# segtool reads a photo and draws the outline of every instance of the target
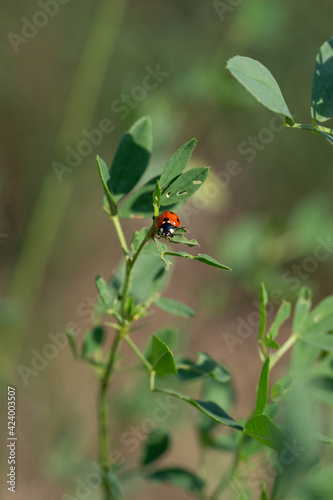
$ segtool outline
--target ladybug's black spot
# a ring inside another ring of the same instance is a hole
[[[179,218],[177,218],[177,222],[180,222]]]
[[[174,212],[170,211],[171,214],[174,214]]]
[[[163,219],[164,222],[168,222],[169,220],[169,218],[167,217]]]

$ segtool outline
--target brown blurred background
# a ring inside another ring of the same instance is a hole
[[[269,68],[278,81],[291,111],[299,122],[309,123],[312,73],[316,54],[321,44],[332,35],[332,2],[245,0],[235,7],[235,2],[95,0],[41,2],[19,0],[3,6],[0,22],[2,37],[0,179],[2,213],[0,220],[1,284],[2,299],[0,304],[2,389],[4,402],[8,383],[17,387],[19,445],[17,498],[27,500],[55,499],[74,494],[77,478],[86,478],[96,457],[96,385],[90,368],[74,361],[68,347],[58,347],[45,363],[43,349],[70,321],[83,331],[88,328],[92,300],[95,296],[94,277],[99,274],[107,278],[122,257],[112,225],[101,209],[101,191],[94,156],[98,154],[110,163],[120,136],[142,115],[151,115],[154,127],[154,150],[147,178],[160,172],[169,156],[186,141],[195,136],[199,139],[191,164],[212,166],[212,172],[206,188],[180,213],[193,238],[199,239],[202,253],[208,253],[233,268],[232,274],[186,260],[178,262],[165,295],[180,299],[198,311],[194,320],[178,320],[160,312],[149,318],[149,326],[138,333],[138,343],[144,346],[151,333],[165,324],[176,324],[182,332],[182,344],[191,351],[204,350],[232,368],[236,397],[233,415],[238,419],[252,409],[260,369],[255,332],[230,352],[222,334],[236,332],[241,317],[246,321],[255,309],[261,280],[270,292],[278,289],[281,297],[295,300],[299,287],[305,284],[314,290],[315,302],[330,292],[332,277],[331,258],[310,266],[309,261],[321,239],[333,233],[331,145],[305,131],[289,130],[275,131],[281,122],[249,96],[225,69],[227,59],[238,54],[256,58]],[[136,456],[119,437],[134,425],[140,425],[154,406],[156,397],[145,393],[146,380],[121,378],[113,387],[113,449],[121,451],[131,465]],[[198,462],[191,422],[195,415],[181,406],[164,424],[174,431],[174,446],[165,463],[178,463],[194,469]],[[187,494],[156,485],[149,489],[140,481],[133,481],[127,491],[129,498],[168,498],[171,493],[181,500]],[[112,120],[114,130],[95,136],[90,151],[83,150],[82,141],[106,119]],[[147,224],[144,220],[124,221],[126,237]],[[146,75],[159,70],[155,88],[143,90]],[[226,463],[213,453],[207,466],[219,471]],[[25,378],[19,375],[18,366],[32,368],[34,362],[40,365]],[[181,425],[177,421],[180,414],[187,416]]]

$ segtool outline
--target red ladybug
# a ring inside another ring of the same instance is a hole
[[[180,220],[177,214],[171,211],[166,211],[158,216],[157,221],[157,232],[161,238],[165,238],[172,237],[175,229],[177,227],[180,225]]]

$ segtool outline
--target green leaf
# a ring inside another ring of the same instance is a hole
[[[259,333],[258,340],[260,341],[264,338],[266,323],[266,306],[268,301],[268,297],[266,289],[264,283],[261,283],[260,292],[260,316]]]
[[[234,420],[220,407],[216,403],[209,401],[200,401],[178,392],[170,389],[155,388],[153,391],[171,395],[188,403],[196,408],[209,417],[213,420],[219,423],[233,428],[237,430],[243,430],[242,426],[241,426]]]
[[[139,188],[132,194],[119,206],[118,211],[118,216],[121,218],[151,218],[153,215],[153,207],[152,198],[154,191],[156,185],[157,177],[155,177]]]
[[[160,428],[155,428],[148,436],[144,444],[141,460],[141,464],[145,466],[155,461],[166,452],[169,447],[170,441],[170,436],[167,430]]]
[[[175,327],[171,326],[167,326],[163,328],[162,328],[155,333],[156,336],[170,348],[168,349],[173,349],[176,345],[178,341],[179,337],[179,332]],[[145,356],[148,360],[150,358],[152,350],[152,339],[150,339],[145,349]]]
[[[190,380],[207,375],[210,376],[220,383],[227,383],[230,379],[230,374],[228,370],[221,364],[216,362],[211,356],[203,352],[198,352],[198,361],[194,362],[189,360],[182,360],[178,366],[177,364],[178,375],[177,373],[177,378],[181,380]]]
[[[317,55],[314,69],[312,85],[311,108],[312,118],[317,121],[323,122],[329,119],[333,116],[333,89],[332,85],[333,77],[333,38],[331,38],[321,46]]]
[[[194,194],[198,190],[208,177],[209,172],[209,168],[205,167],[197,167],[189,170],[182,174],[173,181],[163,193],[161,197],[161,206],[164,206],[180,202],[182,202]]]
[[[159,209],[161,202],[161,189],[159,181],[157,180],[156,182],[156,186],[153,195],[153,206]]]
[[[267,68],[258,61],[245,56],[235,56],[228,61],[227,68],[238,81],[262,104],[267,108],[274,112],[279,113],[293,120],[292,116],[285,101],[278,84],[273,76]]]
[[[245,426],[244,433],[266,446],[278,451],[280,450],[282,445],[282,441],[286,439],[286,435],[279,428],[267,415],[257,415],[248,420]]]
[[[333,137],[330,135],[322,131],[317,129],[316,127],[315,129],[316,131],[326,139],[329,143],[333,145]]]
[[[330,331],[333,331],[333,294],[322,301],[314,308],[309,316],[303,325],[302,332],[315,333],[322,333]]]
[[[155,300],[156,306],[163,310],[168,312],[173,315],[188,318],[195,316],[195,311],[188,306],[180,302],[170,298],[160,297]]]
[[[280,348],[279,344],[274,340],[270,339],[265,339],[265,345],[270,348],[275,349],[276,349],[276,350]]]
[[[112,310],[114,303],[115,297],[106,281],[100,276],[96,276],[95,281],[96,287],[103,303],[107,311],[108,310]]]
[[[152,149],[152,125],[151,120],[147,117],[143,117],[136,122],[122,138],[117,149],[110,171],[112,193],[116,203],[120,200],[133,189],[144,173],[147,167]]]
[[[147,479],[157,482],[162,483],[169,483],[179,488],[182,488],[193,493],[201,492],[205,485],[205,482],[201,478],[189,471],[182,468],[164,468],[156,471],[146,476]]]
[[[172,238],[170,238],[170,242],[173,243],[181,244],[185,244],[190,247],[199,246],[199,243],[194,239],[189,240],[182,234],[174,234]]]
[[[78,357],[77,349],[76,346],[73,333],[70,329],[66,329],[66,331],[65,332],[67,337],[68,343],[71,349],[74,359],[77,359]]]
[[[122,500],[123,498],[121,487],[118,477],[112,471],[108,471],[106,478],[106,481],[109,487],[110,491],[112,491],[112,499],[115,500]]]
[[[261,484],[261,500],[268,500],[268,498],[267,494],[265,490],[265,485],[263,481]]]
[[[213,258],[205,254],[199,254],[196,256],[194,256],[185,252],[178,252],[166,251],[162,254],[166,255],[182,257],[192,259],[221,269],[231,270],[231,268],[222,264]]]
[[[86,358],[91,356],[102,346],[105,336],[105,330],[100,326],[98,326],[88,332],[85,337],[83,342],[82,351],[82,357]]]
[[[300,291],[298,299],[296,303],[294,314],[292,329],[292,332],[296,334],[302,331],[302,329],[311,307],[311,290],[306,287],[302,287]]]
[[[254,415],[259,415],[264,413],[267,402],[268,392],[269,374],[269,370],[270,358],[268,357],[263,365],[259,382],[257,397],[256,406],[255,410]]]
[[[138,231],[135,231],[132,236],[131,245],[131,251],[133,255],[138,249],[145,238],[148,232],[149,228],[143,228]]]
[[[163,376],[169,374],[177,374],[177,371],[173,355],[167,345],[163,342],[155,335],[153,335],[152,342],[152,349],[150,359],[151,364],[153,369],[158,376]]]
[[[280,328],[285,321],[290,317],[291,311],[291,305],[289,302],[283,301],[272,324],[267,333],[266,339],[269,341],[273,339],[278,335],[279,331]]]
[[[304,333],[300,338],[300,340],[306,343],[321,349],[325,351],[332,352],[333,352],[333,334],[317,333]]]
[[[196,137],[186,143],[177,150],[165,166],[161,175],[160,181],[160,185],[164,188],[168,185],[177,177],[184,171],[189,161],[194,148],[197,142]]]
[[[111,186],[110,175],[107,164],[105,163],[103,159],[98,156],[96,156],[98,166],[99,174],[103,187],[106,196],[110,209],[111,214],[114,216],[117,214],[117,205],[110,191],[111,191]]]

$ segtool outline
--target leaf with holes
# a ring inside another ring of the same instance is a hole
[[[117,213],[117,205],[111,193],[111,183],[109,170],[107,165],[101,157],[96,156],[98,166],[99,174],[107,200],[110,210],[110,212],[114,217]]]
[[[143,117],[136,122],[122,138],[117,149],[110,171],[110,178],[111,192],[116,202],[120,200],[133,189],[140,179],[147,168],[152,148],[152,121],[147,117]]]
[[[156,207],[157,211],[159,209],[161,201],[161,189],[159,181],[157,180],[156,182],[156,186],[153,195],[153,206]]]
[[[274,112],[279,113],[289,118],[293,123],[293,119],[276,80],[268,69],[258,61],[245,56],[235,56],[228,61],[227,68],[238,81],[262,104],[267,108]]]
[[[165,191],[164,189],[161,199],[161,206],[165,206],[177,203],[182,202],[194,194],[198,190],[208,177],[209,171],[209,167],[198,167],[189,170],[182,174],[173,181]]]
[[[150,361],[152,365],[152,368],[158,376],[164,376],[170,374],[177,374],[177,370],[174,359],[173,355],[168,346],[155,335],[153,335],[152,342],[152,348],[150,357]]]
[[[195,311],[188,306],[176,300],[168,298],[163,297],[155,299],[156,306],[163,310],[168,312],[173,315],[182,317],[187,318],[193,317],[195,315]]]
[[[331,38],[321,46],[317,55],[313,75],[311,102],[311,108],[312,118],[317,121],[323,122],[329,119],[333,116],[333,90],[332,86],[333,76],[333,38]]]
[[[167,163],[164,168],[160,178],[160,184],[162,189],[169,185],[175,178],[182,174],[186,167],[189,161],[194,148],[197,142],[196,137],[186,143],[178,149]]]
[[[166,255],[182,257],[192,259],[206,264],[215,267],[222,269],[231,270],[231,268],[222,264],[213,258],[205,254],[199,254],[196,256],[194,256],[185,252],[176,252],[166,251],[162,254]]]
[[[323,333],[333,331],[333,295],[331,295],[318,304],[311,312],[307,319],[303,325],[302,329],[302,333]]]

